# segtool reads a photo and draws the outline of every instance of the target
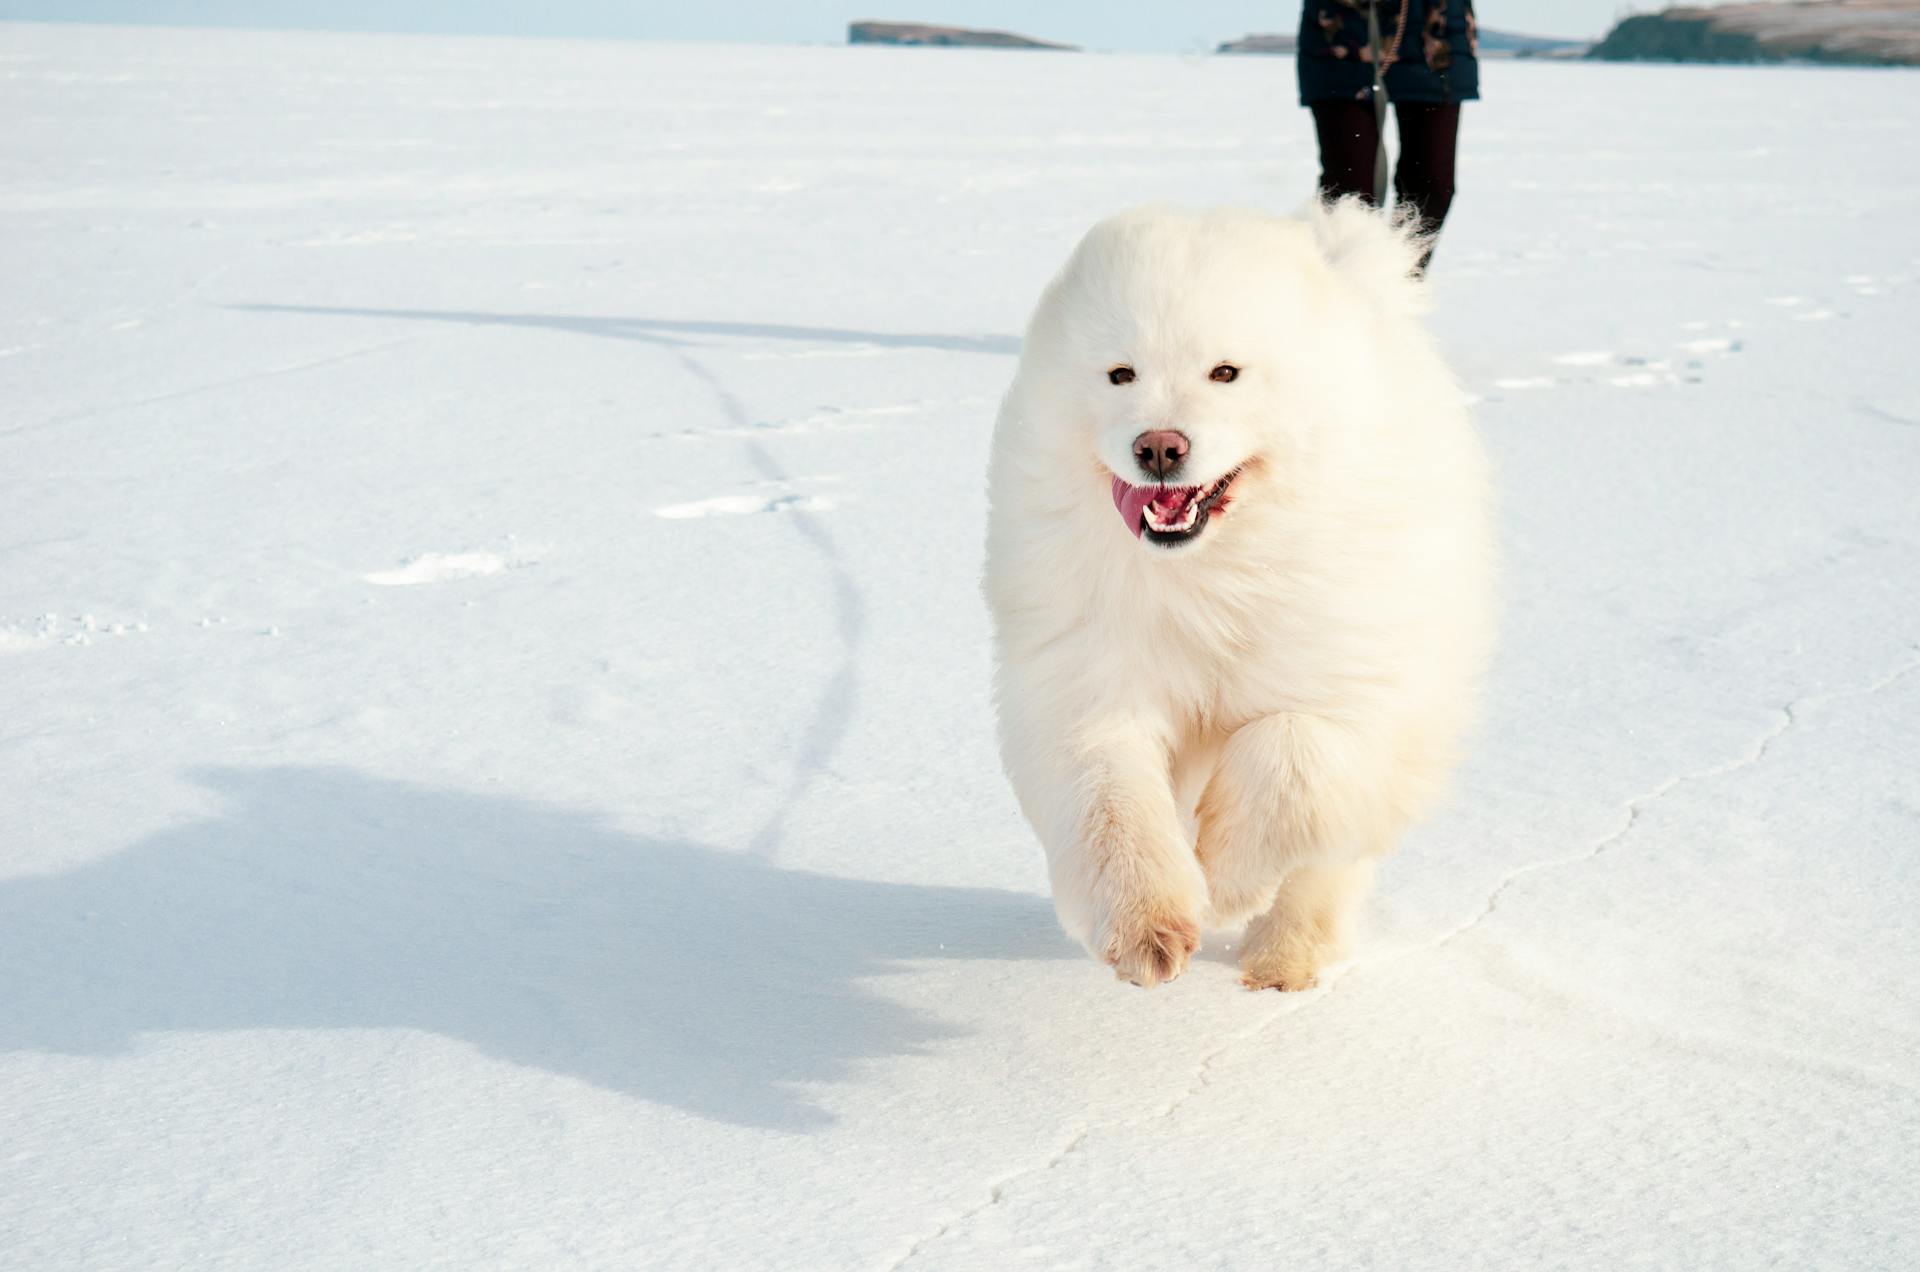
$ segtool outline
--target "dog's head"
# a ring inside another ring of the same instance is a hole
[[[1153,549],[1183,548],[1203,540],[1235,501],[1257,499],[1283,481],[1321,431],[1355,408],[1357,381],[1380,372],[1368,328],[1384,315],[1422,309],[1425,295],[1413,272],[1421,246],[1406,224],[1392,224],[1356,201],[1312,208],[1299,220],[1233,210],[1198,212],[1149,207],[1116,216],[1092,228],[1048,289],[1029,327],[1016,392],[1025,399],[1014,427],[1023,435],[1002,439],[1003,462],[1025,462],[1003,451],[1020,447],[1086,487],[1076,497],[1112,500],[1123,529]]]

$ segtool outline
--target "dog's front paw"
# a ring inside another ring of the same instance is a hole
[[[1113,968],[1118,978],[1146,988],[1177,978],[1186,968],[1192,954],[1199,948],[1199,925],[1193,915],[1170,908],[1150,908],[1115,920],[1102,951],[1103,960]]]

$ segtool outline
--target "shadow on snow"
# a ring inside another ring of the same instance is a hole
[[[329,767],[201,770],[194,775],[225,803],[219,818],[160,832],[120,854],[65,874],[0,882],[0,964],[9,970],[0,1048],[100,1055],[129,1050],[145,1032],[255,1029],[414,1028],[465,1041],[490,1057],[563,1075],[730,1123],[804,1132],[833,1121],[806,1088],[851,1079],[861,1061],[921,1053],[963,1031],[867,987],[913,959],[1038,959],[1072,956],[1042,897],[999,890],[872,882],[785,869],[757,857],[617,831],[590,815],[510,798],[433,789]]]

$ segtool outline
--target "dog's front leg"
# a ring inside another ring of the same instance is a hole
[[[1122,713],[1087,724],[1010,764],[1015,786],[1046,847],[1056,909],[1065,928],[1125,980],[1147,987],[1178,977],[1197,948],[1205,885],[1178,813],[1171,785],[1167,730],[1149,717]]]

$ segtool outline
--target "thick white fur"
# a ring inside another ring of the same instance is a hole
[[[1436,798],[1453,763],[1491,633],[1491,551],[1484,461],[1458,386],[1417,317],[1427,308],[1412,232],[1351,201],[1282,219],[1255,212],[1140,209],[1095,226],[1039,301],[992,445],[986,590],[996,626],[998,708],[1003,759],[1021,805],[1045,848],[1061,923],[1123,978],[1148,986],[1183,971],[1203,924],[1251,921],[1241,955],[1246,984],[1300,989],[1341,952],[1376,861]],[[1192,440],[1182,484],[1205,484],[1249,460],[1229,507],[1191,543],[1168,549],[1134,537],[1113,507],[1111,474],[1134,478],[1131,439],[1155,428],[1178,428]],[[1135,368],[1135,383],[1114,387],[1106,372],[1120,362]],[[1221,361],[1242,369],[1232,384],[1208,378]]]

